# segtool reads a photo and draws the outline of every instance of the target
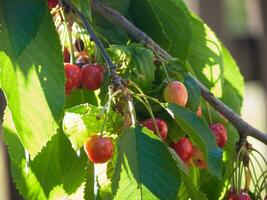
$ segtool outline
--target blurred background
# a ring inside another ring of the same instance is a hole
[[[230,51],[240,67],[241,71],[245,78],[246,82],[245,98],[242,113],[242,117],[252,125],[257,128],[267,133],[267,58],[267,0],[184,0],[195,12],[199,14],[214,31]],[[6,149],[2,142],[1,128],[0,130],[0,200],[15,200],[20,199],[17,195],[14,185],[12,183],[8,169],[8,160],[6,156]],[[249,139],[255,147],[267,157],[267,146],[250,138]],[[0,93],[0,113],[1,115],[5,103]],[[0,124],[2,118],[0,115]],[[267,166],[262,166],[266,169]]]

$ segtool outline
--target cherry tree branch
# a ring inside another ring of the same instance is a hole
[[[69,0],[62,0],[62,2],[66,3],[80,18],[85,27],[88,32],[90,36],[90,39],[95,42],[96,45],[99,49],[108,67],[112,83],[115,88],[118,88],[122,86],[122,80],[120,76],[116,73],[116,65],[114,65],[105,48],[102,43],[98,38],[94,32],[88,20],[84,14],[77,9],[76,8]]]
[[[94,9],[108,20],[113,23],[119,26],[127,32],[134,39],[139,42],[143,42],[145,46],[155,52],[155,53],[168,60],[173,60],[172,56],[169,54],[155,42],[152,38],[142,31],[135,26],[128,20],[118,12],[111,8],[103,4],[96,0],[92,0],[92,9]],[[266,144],[267,144],[267,134],[264,133],[256,129],[246,122],[238,115],[221,101],[214,96],[202,83],[192,76],[196,81],[201,91],[201,94],[204,99],[219,112],[233,124],[238,131],[241,139],[242,140],[249,136],[253,137]]]

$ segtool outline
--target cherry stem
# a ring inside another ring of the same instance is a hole
[[[146,107],[152,119],[154,125],[156,129],[157,135],[160,136],[158,137],[162,139],[162,138],[159,131],[156,121],[154,116],[153,111],[150,104],[145,95],[141,89],[138,85],[131,81],[130,80],[130,85],[134,86],[140,93],[144,95],[143,97],[144,101],[142,102]]]
[[[91,40],[93,40],[100,51],[109,69],[109,74],[111,78],[112,84],[113,84],[115,89],[117,89],[123,87],[123,83],[121,77],[117,74],[116,69],[116,65],[114,65],[105,48],[101,41],[98,38],[92,28],[86,16],[81,12],[68,0],[61,0],[64,2],[69,5],[72,9],[80,18],[84,25],[90,36]]]
[[[257,183],[256,184],[256,179],[255,181],[254,178],[255,176],[255,180],[257,176],[256,171],[253,165],[252,167],[252,171],[254,176],[252,176],[251,175],[252,182],[255,188],[255,193],[258,193],[256,192],[261,190],[260,189]]]
[[[251,158],[255,158],[254,159],[258,165],[261,171],[262,174],[264,172],[263,169],[255,155],[253,153],[249,154],[253,157]],[[253,163],[255,162],[250,162],[253,167]]]
[[[267,161],[263,155],[257,150],[253,148],[252,151],[253,151],[259,154],[260,156],[264,161],[266,166],[267,166]]]
[[[156,133],[161,140],[162,138],[159,131],[158,126],[157,126],[155,117],[152,111],[151,112],[151,107],[148,105],[147,104],[142,98],[136,95],[132,95],[145,106],[149,113],[152,119],[154,127],[156,128]]]
[[[164,70],[164,72],[166,76],[168,82],[172,81],[171,80],[170,78],[167,70],[164,62],[166,62],[162,60],[165,58],[162,58],[156,50],[154,52],[159,59],[160,63],[161,63]]]
[[[61,7],[60,10],[63,20],[63,22],[67,31],[67,35],[69,40],[70,46],[70,63],[72,63],[73,65],[74,61],[74,49],[72,41],[72,33],[71,28],[68,23],[66,19],[66,17],[63,9]]]
[[[132,120],[131,126],[134,127],[136,122],[136,115],[132,99],[130,99],[127,97],[128,108],[131,116],[131,122]]]
[[[257,183],[259,183],[261,179],[262,178],[263,178],[262,183],[260,185],[260,191],[263,191],[265,188],[267,194],[267,181],[266,183],[267,175],[267,171],[266,171],[262,174],[261,175],[257,180]]]
[[[98,119],[100,119],[107,110],[108,113],[108,109],[113,98],[117,95],[122,92],[120,89],[116,91],[112,94],[111,88],[109,88],[109,97],[107,101],[103,107],[100,112],[97,116]]]
[[[103,122],[100,134],[101,137],[103,135],[105,124],[106,126],[107,119],[108,119],[111,106],[112,98],[113,98],[112,96],[112,92],[110,88],[109,89],[109,97],[107,102],[105,106],[106,108],[105,110],[107,111],[105,117],[104,122]]]

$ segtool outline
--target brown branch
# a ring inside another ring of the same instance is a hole
[[[173,59],[171,55],[169,54],[156,43],[152,38],[142,31],[135,26],[128,20],[118,12],[96,0],[92,0],[92,8],[98,12],[111,22],[119,26],[132,36],[133,39],[140,42],[144,42],[145,46],[161,56],[166,59],[169,60]],[[232,123],[239,132],[241,138],[245,138],[248,136],[254,137],[267,145],[267,134],[264,133],[256,129],[246,122],[238,115],[221,101],[214,96],[207,88],[194,77],[193,77],[196,81],[201,91],[202,97],[211,105]]]

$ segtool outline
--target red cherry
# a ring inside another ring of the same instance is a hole
[[[239,199],[237,200],[251,200],[251,199],[250,195],[244,192],[240,194],[239,195]]]
[[[241,192],[240,194],[237,194],[235,190],[236,189],[231,188],[228,193],[227,196],[227,198],[225,199],[230,200],[251,200],[251,197],[246,192],[242,191]]]
[[[186,162],[187,161],[191,159],[193,155],[193,146],[189,139],[188,139],[184,137],[182,138],[177,142],[171,144],[170,147],[174,149],[179,156],[180,156],[182,160]]]
[[[77,88],[81,85],[81,78],[82,76],[81,71],[79,67],[73,64],[67,63],[65,63],[65,77],[66,75],[65,91],[66,95],[70,95],[71,91]]]
[[[217,123],[216,124],[212,124],[210,127],[211,130],[215,137],[217,144],[220,148],[223,148],[225,145],[227,141],[227,131],[223,124]]]
[[[65,46],[64,48],[63,54],[64,58],[64,62],[67,63],[71,62],[70,61],[70,54],[67,48]]]
[[[155,121],[158,128],[158,130],[163,141],[165,141],[167,137],[168,129],[167,123],[163,120],[158,118],[156,118]],[[157,134],[156,126],[155,126],[152,118],[150,119],[148,119],[143,122],[142,125],[146,127],[152,131],[155,133],[153,134]]]
[[[108,161],[112,156],[113,155],[114,147],[112,142],[111,139],[104,137],[96,135],[92,135],[87,141],[84,146],[84,149],[90,161],[94,163],[104,163]]]
[[[200,118],[202,117],[202,110],[201,106],[199,106],[197,112],[196,111],[196,116]]]
[[[81,70],[82,72],[82,83],[83,87],[88,89],[89,90],[96,90],[100,88],[103,82],[104,78],[104,72],[102,66],[95,64],[87,64],[83,66]]]
[[[201,169],[205,169],[207,168],[207,164],[205,160],[204,156],[200,149],[199,149],[195,146],[193,146],[193,154],[192,159],[195,166]]]
[[[171,81],[165,88],[163,94],[165,101],[168,102],[177,104],[183,107],[185,107],[186,104],[188,99],[188,93],[186,88],[183,83],[182,83],[178,81]]]
[[[52,9],[52,8],[56,7],[58,4],[59,3],[58,0],[48,0],[48,7],[51,11]]]

